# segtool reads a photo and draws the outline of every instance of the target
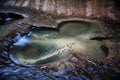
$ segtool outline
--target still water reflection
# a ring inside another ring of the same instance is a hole
[[[100,34],[101,32],[99,28],[100,27],[94,26],[90,23],[84,22],[66,22],[61,24],[60,24],[58,28],[60,30],[58,31],[48,29],[36,30],[31,31],[31,33],[28,37],[27,35],[20,38],[14,45],[15,46],[11,53],[10,57],[15,63],[25,65],[38,65],[52,62],[58,60],[63,59],[66,57],[70,56],[74,53],[75,53],[82,56],[88,56],[92,58],[102,58],[106,57],[108,53],[108,49],[107,48],[102,41],[90,40],[90,38],[94,37]]]

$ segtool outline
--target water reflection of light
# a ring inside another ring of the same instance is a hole
[[[13,45],[20,46],[23,48],[18,47],[14,50],[13,55],[15,55],[15,59],[16,57],[18,61],[19,62],[24,65],[36,65],[48,63],[56,60],[61,59],[69,55],[70,52],[70,54],[74,53],[78,55],[87,56],[87,57],[90,56],[92,58],[103,58],[107,56],[103,50],[102,50],[100,46],[103,45],[104,45],[104,43],[100,41],[91,40],[91,38],[96,36],[100,34],[101,31],[95,26],[88,25],[84,24],[80,24],[77,22],[76,24],[75,22],[73,23],[67,24],[60,28],[60,30],[58,34],[57,32],[50,30],[44,30],[36,31],[32,31],[27,35],[26,36],[28,37],[23,37],[17,42]],[[29,46],[24,46],[27,44],[29,44]],[[29,37],[30,39],[26,38]],[[18,49],[19,48],[21,49]]]
[[[4,20],[9,21],[13,18],[7,18]]]
[[[20,56],[19,57],[17,61],[12,55],[12,58],[17,62],[15,63],[19,63],[20,60],[20,63],[25,64],[34,64],[42,63],[44,60],[44,62],[48,60],[53,59],[55,58],[56,60],[66,56],[71,53],[72,53],[72,51],[69,46],[68,48],[68,45],[65,45],[65,46],[59,49],[56,49],[56,51],[52,53],[50,53],[47,55],[41,57],[41,55],[39,58],[33,59],[25,59],[20,53],[16,55]],[[37,62],[38,62],[39,63],[37,63]]]
[[[20,40],[17,41],[19,42],[14,43],[14,45],[19,46],[25,46],[25,45],[30,43],[30,41],[27,37],[23,36]]]

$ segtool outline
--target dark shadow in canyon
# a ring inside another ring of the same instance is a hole
[[[0,25],[4,24],[8,22],[13,21],[20,19],[21,19],[25,18],[21,15],[15,13],[9,12],[0,12]]]

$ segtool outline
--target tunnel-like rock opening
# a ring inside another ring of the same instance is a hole
[[[0,23],[2,24],[8,21],[12,21],[20,19],[21,19],[25,18],[21,15],[15,13],[7,12],[0,12]]]

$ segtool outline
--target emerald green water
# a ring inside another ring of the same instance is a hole
[[[101,32],[98,26],[94,26],[90,23],[84,22],[67,22],[69,23],[65,23],[59,26],[59,32],[52,30],[40,30],[32,31],[32,33],[30,37],[26,37],[22,38],[16,43],[15,42],[15,47],[13,51],[11,53],[11,59],[15,62],[24,65],[38,65],[47,63],[62,59],[71,55],[74,53],[75,53],[82,56],[86,57],[97,58],[102,58],[106,57],[108,53],[108,49],[107,48],[102,41],[90,40],[90,38],[95,36],[101,33]],[[24,46],[23,44],[20,44],[24,42]]]

